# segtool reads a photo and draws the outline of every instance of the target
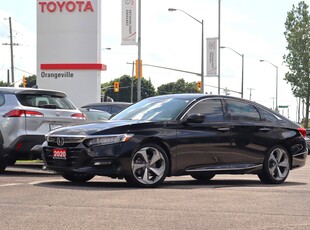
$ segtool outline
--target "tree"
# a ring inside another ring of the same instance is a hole
[[[26,77],[27,84],[26,85],[27,88],[31,88],[36,85],[36,75],[34,75]],[[23,87],[23,83],[22,82],[19,86],[19,87]]]
[[[186,81],[182,78],[183,79],[178,79],[177,82],[172,82],[165,84],[162,85],[158,87],[158,94],[161,95],[169,94],[184,93],[197,93],[196,84],[198,83],[194,82],[190,82],[192,83],[184,82]]]
[[[306,103],[306,121],[310,120],[309,119],[309,110],[310,88],[310,65],[309,61],[310,55],[310,17],[308,9],[310,7],[304,2],[306,1],[301,1],[297,6],[293,5],[292,10],[288,12],[285,24],[286,31],[284,33],[285,37],[287,41],[287,46],[288,54],[283,55],[284,62],[288,65],[289,71],[285,75],[285,80],[291,84],[292,91],[295,96],[303,99]],[[305,127],[308,127],[308,122],[305,122]]]
[[[133,99],[133,103],[137,101],[137,79],[131,79],[133,78],[127,75],[123,75],[122,77],[118,78],[106,83],[102,84],[101,89],[102,87],[102,94],[109,97],[113,98],[114,101],[132,102],[131,101],[131,97]],[[146,80],[145,78],[141,78],[141,99],[157,95],[155,89],[150,80]],[[114,82],[119,82],[120,89],[119,92],[114,92]],[[133,94],[131,94],[131,90],[133,86]]]
[[[10,84],[6,82],[0,81],[0,86],[2,87],[6,87],[10,86]]]

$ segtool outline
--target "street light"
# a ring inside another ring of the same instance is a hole
[[[180,9],[170,8],[167,10],[170,12],[176,11],[180,11],[187,15],[193,19],[197,22],[201,24],[202,28],[202,33],[201,50],[201,82],[202,86],[201,88],[201,92],[204,93],[204,22],[202,19],[201,21],[197,19],[191,15],[184,11]]]
[[[234,52],[240,56],[241,56],[242,60],[242,70],[241,85],[241,98],[243,98],[243,94],[244,90],[243,92],[244,77],[244,54],[241,54],[235,50],[229,47],[222,46],[219,48],[225,48],[229,49]]]
[[[266,62],[270,64],[276,68],[276,106],[275,111],[278,112],[278,66],[275,65],[267,60],[260,60],[260,62]]]

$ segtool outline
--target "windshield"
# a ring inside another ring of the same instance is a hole
[[[139,120],[160,121],[165,121],[174,120],[191,101],[187,99],[181,98],[167,98],[160,97],[156,98],[151,98],[145,99],[129,107],[122,111],[110,120]]]

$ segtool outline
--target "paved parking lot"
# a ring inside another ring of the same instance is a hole
[[[208,184],[200,184],[188,176],[168,178],[161,188],[147,189],[129,187],[124,180],[113,180],[106,177],[97,177],[85,184],[73,184],[66,181],[60,176],[48,171],[43,171],[40,164],[20,164],[8,168],[5,174],[0,176],[0,223],[1,229],[156,229],[310,229],[310,161],[305,167],[291,172],[286,182],[280,185],[263,185],[255,175],[218,175]]]

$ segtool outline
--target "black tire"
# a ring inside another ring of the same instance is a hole
[[[71,173],[72,172],[68,173],[62,173],[61,176],[67,180],[72,182],[79,183],[83,183],[88,181],[92,179],[95,175],[82,173],[76,173],[78,172]]]
[[[4,173],[5,170],[7,166],[6,160],[0,158],[0,173]]]
[[[279,184],[284,182],[288,176],[289,175],[290,167],[290,157],[287,151],[284,147],[280,146],[276,146],[272,148],[271,148],[265,158],[262,171],[258,174],[259,179],[264,183],[269,184]]]
[[[15,158],[12,158],[8,159],[7,165],[10,166],[14,166],[16,162],[16,159]]]
[[[214,173],[209,173],[211,174],[192,174],[191,177],[201,182],[207,182],[211,180],[215,175]]]
[[[166,153],[159,145],[150,143],[149,144],[145,144],[138,149],[132,156],[130,161],[130,165],[131,175],[126,177],[125,176],[125,180],[132,185],[136,185],[140,187],[156,187],[160,185],[165,179],[168,173],[169,169],[169,160]]]

